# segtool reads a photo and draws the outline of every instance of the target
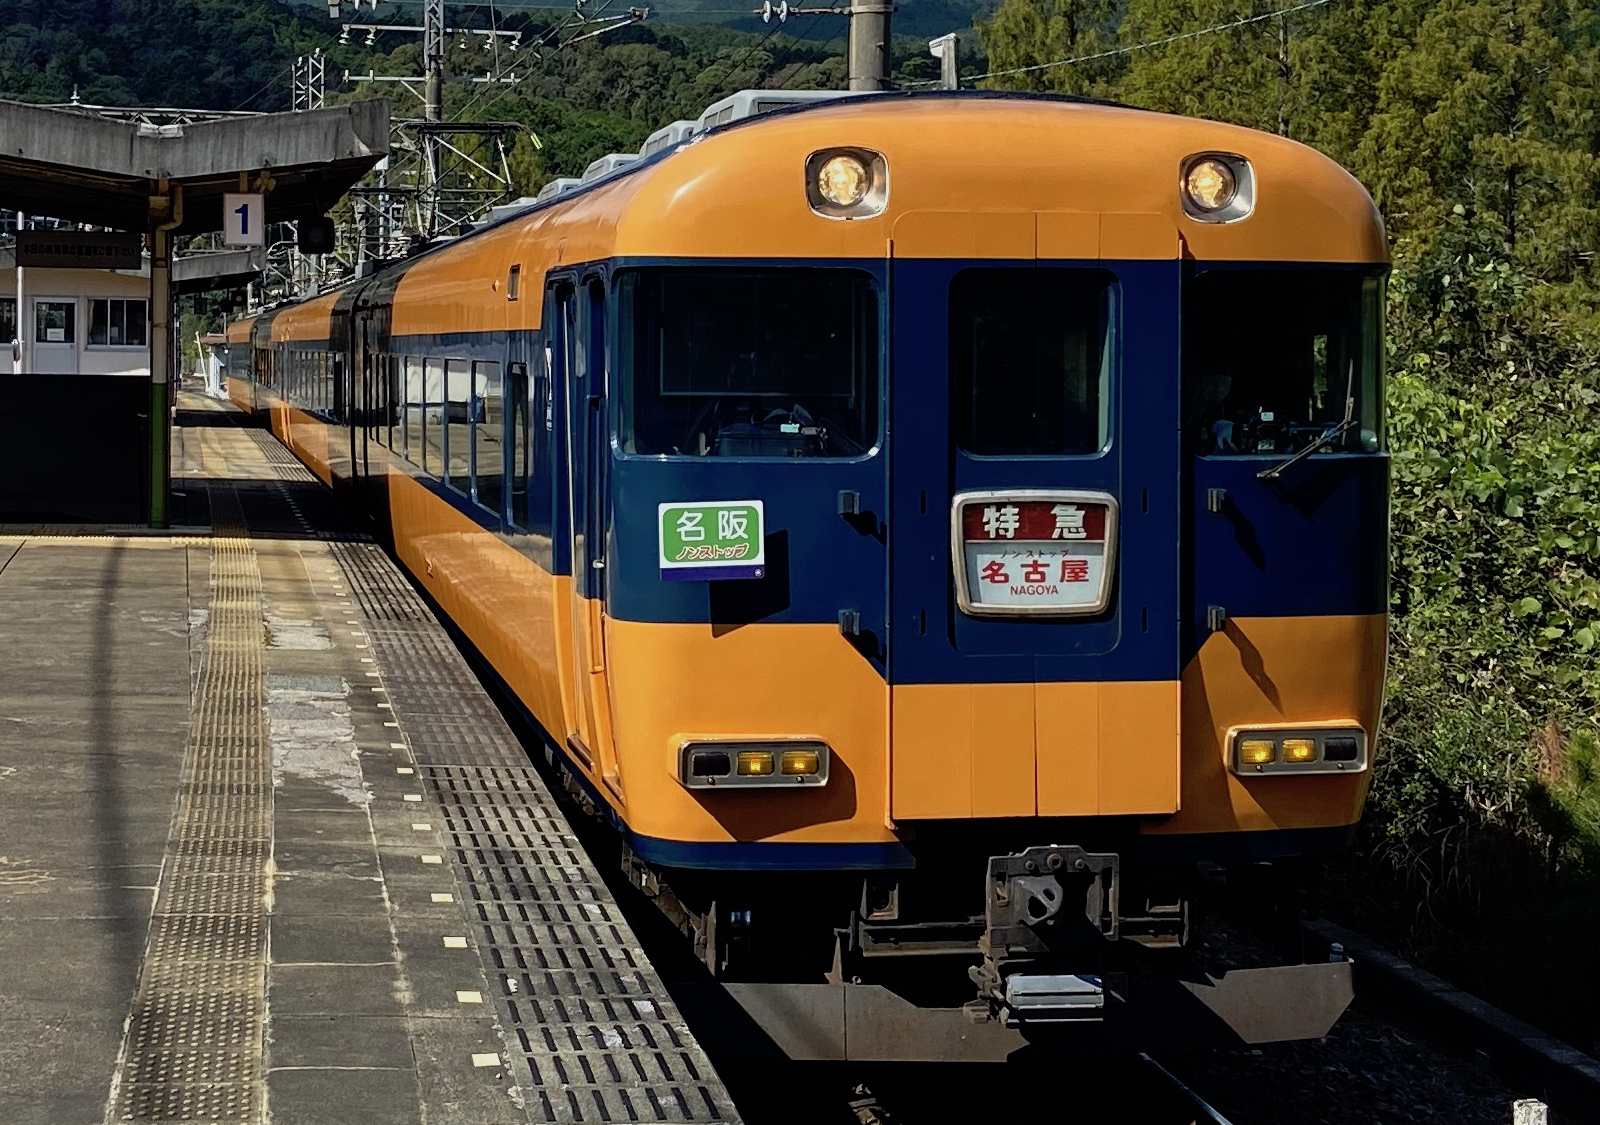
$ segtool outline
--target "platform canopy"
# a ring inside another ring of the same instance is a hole
[[[157,124],[147,118],[119,119],[86,109],[47,107],[0,100],[0,209],[143,234],[150,267],[150,383],[148,404],[140,409],[123,405],[112,426],[148,432],[146,508],[151,526],[166,527],[170,482],[171,381],[175,372],[172,238],[224,230],[223,197],[226,193],[261,194],[264,224],[320,217],[388,152],[389,105],[376,100],[311,111],[247,116],[225,115]],[[213,261],[180,268],[179,285],[209,288],[238,276],[227,262]],[[37,341],[29,331],[19,331],[13,361],[16,377],[29,373]],[[125,460],[86,464],[84,480],[91,482],[129,472]],[[23,269],[17,270],[17,326],[27,324]],[[14,401],[22,382],[13,382],[7,392]]]
[[[152,195],[165,195],[170,184],[182,186],[182,223],[171,233],[194,234],[222,230],[222,194],[241,191],[240,174],[247,176],[249,191],[264,191],[267,223],[289,221],[323,214],[388,152],[389,103],[375,100],[312,111],[228,117],[168,125],[111,119],[81,110],[51,108],[0,100],[0,208],[130,231],[145,231],[150,224]]]

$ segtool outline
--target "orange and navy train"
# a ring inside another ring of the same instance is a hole
[[[620,833],[636,875],[673,899],[711,969],[737,978],[871,982],[915,962],[1010,1024],[1098,1015],[1123,999],[1107,982],[1121,960],[1188,944],[1197,863],[1297,863],[1349,844],[1367,793],[1386,657],[1387,466],[1382,421],[1384,230],[1370,197],[1348,173],[1304,145],[1240,128],[1067,99],[964,93],[837,97],[715,125],[368,278],[233,327],[232,392],[325,481],[357,498],[410,571],[536,721],[574,780]]]

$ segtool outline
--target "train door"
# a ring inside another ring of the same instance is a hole
[[[1115,216],[996,216],[919,213],[896,223],[892,283],[891,500],[891,808],[896,819],[1159,814],[1176,811],[1178,788],[1178,262],[1102,260],[1103,227]],[[1167,223],[1174,260],[1178,240]]]
[[[618,789],[618,770],[610,736],[604,648],[605,556],[607,517],[605,397],[608,371],[605,279],[593,276],[577,286],[561,285],[554,290],[556,335],[552,358],[560,373],[552,373],[552,388],[560,393],[566,474],[563,503],[571,572],[570,618],[571,674],[568,684],[569,746],[590,763],[608,784]]]

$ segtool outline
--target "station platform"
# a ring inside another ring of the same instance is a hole
[[[265,431],[243,425],[231,406],[186,394],[175,434],[175,531],[0,526],[0,1122],[37,1125],[202,1121],[244,1125],[509,1125],[521,1122],[738,1121],[733,1104],[525,751],[430,611],[379,547],[353,527],[329,493]]]

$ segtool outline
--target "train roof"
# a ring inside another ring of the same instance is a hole
[[[1216,261],[1386,263],[1383,227],[1370,195],[1329,158],[1297,142],[1255,130],[1082,99],[986,91],[875,94],[814,99],[729,121],[612,168],[456,240],[439,245],[354,285],[384,284],[395,293],[394,334],[538,325],[540,278],[561,264],[612,259],[882,260],[887,254],[971,259],[1174,260],[1183,256]],[[882,152],[888,168],[889,206],[877,217],[846,221],[817,216],[805,198],[804,165],[809,154],[834,146]],[[1197,221],[1181,205],[1179,181],[1184,159],[1206,151],[1233,154],[1249,160],[1256,180],[1255,208],[1247,220],[1225,224]],[[324,331],[332,294],[307,302],[294,333]],[[507,299],[508,269],[520,264],[524,297]]]

